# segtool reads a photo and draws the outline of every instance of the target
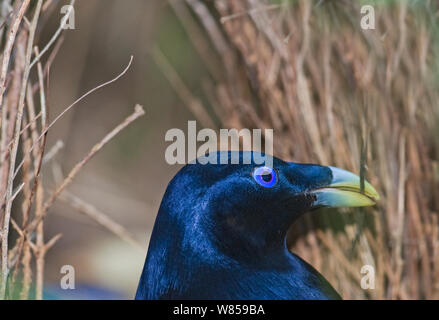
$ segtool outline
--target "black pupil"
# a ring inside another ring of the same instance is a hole
[[[262,179],[266,182],[270,182],[272,179],[272,174],[268,172],[262,174]]]

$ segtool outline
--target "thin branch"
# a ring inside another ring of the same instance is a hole
[[[9,62],[11,56],[11,52],[14,44],[17,32],[23,18],[25,12],[29,4],[30,0],[24,0],[22,3],[20,8],[12,24],[7,40],[3,54],[3,59],[0,77],[0,110],[2,109],[3,103],[3,97],[6,87],[5,85]]]
[[[58,234],[53,237],[45,244],[44,249],[46,252],[51,248],[52,248],[57,241],[62,237],[62,234],[60,233]]]
[[[107,229],[123,240],[127,242],[137,248],[144,250],[144,246],[141,245],[129,231],[118,223],[113,220],[106,214],[100,211],[92,205],[77,197],[67,192],[63,192],[60,196],[60,200],[62,200],[81,213],[82,213],[89,217],[100,225]]]
[[[44,276],[45,256],[46,250],[44,242],[44,232],[43,221],[42,219],[37,228],[37,233],[36,244],[39,252],[36,258],[36,300],[42,300],[43,296]],[[41,145],[35,150],[34,159],[35,176],[34,183],[34,187],[32,191],[32,195],[35,191],[36,197],[36,205],[35,216],[39,216],[43,213],[44,191],[40,177],[41,168],[44,154],[47,135],[46,133],[43,138]],[[47,109],[44,84],[44,77],[41,62],[38,61],[37,65],[40,94],[40,102],[42,117],[42,127],[44,130],[47,126]],[[38,47],[34,47],[36,57],[39,54]],[[32,197],[29,202],[32,203]],[[49,76],[47,79],[49,84]]]
[[[31,57],[34,38],[38,20],[43,0],[39,0],[37,4],[29,32],[28,43],[25,61],[25,70],[23,76],[22,85],[20,95],[15,127],[14,142],[10,157],[10,164],[6,196],[6,203],[2,239],[2,277],[0,289],[0,299],[4,299],[6,291],[6,284],[9,271],[8,268],[8,239],[10,218],[13,200],[12,195],[16,159],[20,137],[22,119],[27,85],[30,71],[30,67],[29,65]]]
[[[60,150],[64,148],[64,143],[62,140],[58,140],[51,148],[46,154],[43,159],[43,164],[45,164],[51,161],[57,154]]]
[[[59,27],[57,30],[46,45],[41,51],[39,55],[36,56],[30,65],[30,69],[34,66],[53,44],[59,36],[64,29],[66,25],[66,23],[69,18],[71,11],[74,6],[75,2],[75,0],[71,0],[69,9],[68,10],[65,15],[62,19]]]
[[[29,152],[32,152],[42,138],[52,127],[57,121],[65,115],[68,111],[85,98],[89,95],[98,90],[110,84],[115,82],[123,76],[129,69],[131,65],[133,60],[133,56],[131,56],[128,64],[122,72],[114,78],[90,90],[84,94],[76,100],[63,111],[43,130],[41,134],[38,138],[33,144],[29,150]],[[24,158],[17,167],[15,172],[14,177],[15,178],[25,162]],[[6,192],[2,197],[4,199],[6,196]]]
[[[13,194],[12,193],[11,201],[14,201],[17,196],[21,191],[23,188],[25,183],[21,183],[15,190]]]
[[[17,222],[13,219],[11,219],[11,224],[16,231],[23,240],[27,242],[34,251],[38,249],[28,236],[26,232],[22,229],[19,226]]]
[[[49,209],[58,197],[73,180],[86,163],[109,142],[113,138],[130,124],[138,118],[145,114],[143,107],[139,105],[135,105],[135,111],[109,133],[98,143],[94,146],[91,150],[80,162],[75,165],[68,175],[61,184],[52,194],[49,198],[44,204],[43,213],[40,217],[35,218],[33,222],[29,224],[26,230],[30,231],[34,230],[37,225],[47,214],[48,209]]]
[[[117,76],[111,80],[108,81],[90,90],[84,94],[76,100],[56,117],[47,127],[45,130],[43,130],[37,141],[36,140],[30,150],[31,152],[38,142],[53,126],[57,121],[61,118],[72,108],[78,103],[86,97],[96,91],[110,84],[115,82],[123,76],[129,69],[131,65],[133,60],[133,56],[131,56],[128,64],[124,70]],[[18,174],[19,171],[23,164],[23,160],[17,167],[14,177]]]
[[[61,47],[63,43],[65,38],[63,34],[57,41],[53,49],[50,54],[44,67],[44,76],[46,77],[47,74],[51,66]],[[35,83],[32,89],[34,93],[39,89],[39,82]]]

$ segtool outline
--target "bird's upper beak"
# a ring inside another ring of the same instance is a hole
[[[311,193],[315,195],[316,199],[313,205],[315,206],[332,207],[358,207],[374,205],[379,198],[377,191],[366,181],[364,179],[364,187],[362,191],[360,177],[348,171],[333,167],[329,167],[332,173],[332,180],[328,185],[312,190]]]

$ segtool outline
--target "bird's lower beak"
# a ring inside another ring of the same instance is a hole
[[[348,171],[333,167],[329,167],[332,172],[333,177],[330,184],[321,188],[315,189],[310,193],[315,194],[316,198],[314,205],[316,206],[331,207],[355,207],[370,206],[375,204],[379,200],[379,196],[377,192],[368,182],[364,180],[364,187],[362,191],[360,178],[356,175]]]

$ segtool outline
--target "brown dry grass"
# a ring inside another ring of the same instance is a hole
[[[356,1],[284,1],[277,3],[261,0],[169,1],[210,75],[203,83],[212,118],[218,117],[223,127],[244,128],[275,128],[274,151],[282,159],[338,166],[358,173],[363,172],[382,197],[377,206],[364,211],[356,210],[340,215],[335,212],[319,215],[319,219],[306,218],[297,225],[308,230],[292,242],[292,249],[319,270],[345,298],[404,299],[439,299],[439,226],[438,140],[437,49],[437,6],[433,1],[417,2],[398,1],[380,2],[376,6],[376,30],[363,31],[360,27],[360,4]],[[360,289],[361,267],[366,264],[373,265],[376,271],[375,291]],[[203,123],[210,122],[200,110],[200,101],[189,95],[180,82],[174,83],[175,89],[186,92],[182,97]]]

